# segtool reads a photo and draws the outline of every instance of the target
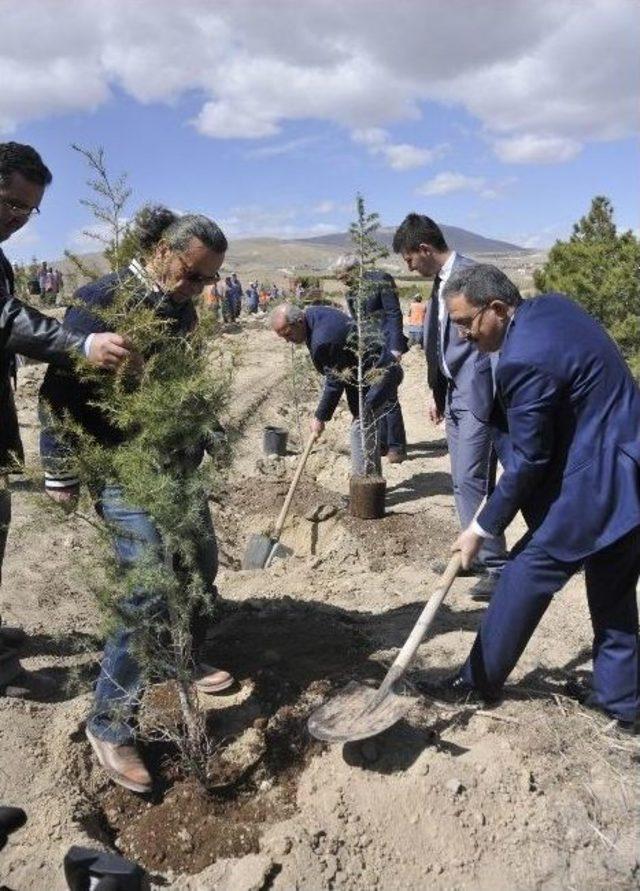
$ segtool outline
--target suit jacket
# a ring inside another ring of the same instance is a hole
[[[81,351],[86,338],[70,332],[65,332],[56,320],[43,315],[36,310],[26,306],[13,296],[14,284],[13,269],[4,254],[0,249],[0,472],[20,470],[24,457],[11,381],[15,353],[20,353],[36,359],[70,365],[70,352]]]
[[[324,388],[315,415],[318,420],[327,421],[331,419],[343,392],[347,391],[347,395],[352,414],[357,403],[356,389],[348,380],[355,381],[357,359],[354,351],[356,343],[356,325],[346,313],[336,308],[327,306],[310,306],[305,311],[305,316],[307,331],[306,343],[313,363],[318,372],[324,376],[325,380]],[[364,360],[365,371],[375,367],[385,368],[397,364],[388,350],[384,345],[372,345],[365,355]]]
[[[567,562],[579,561],[616,541],[640,523],[640,391],[617,348],[602,327],[579,306],[562,295],[550,294],[524,301],[516,311],[502,347],[496,370],[496,395],[491,420],[504,473],[477,519],[480,525],[492,534],[502,533],[520,509],[537,543],[554,558]]]
[[[443,323],[444,329],[442,337],[446,365],[452,377],[452,381],[446,376],[442,367],[432,368],[428,366],[428,380],[437,406],[440,412],[444,412],[448,390],[452,384],[455,388],[455,397],[459,407],[469,409],[477,415],[476,399],[481,403],[492,396],[492,391],[486,394],[482,388],[486,385],[483,378],[479,384],[474,382],[475,363],[478,355],[476,347],[458,334],[457,328],[451,323],[448,312],[445,308]],[[432,295],[424,321],[423,332],[423,343],[426,359],[427,355],[427,340],[431,313],[438,313],[438,295]],[[452,276],[476,262],[456,252],[451,273]]]
[[[365,271],[364,276],[366,295],[363,305],[363,314],[366,318],[371,319],[379,325],[384,337],[387,348],[391,351],[402,354],[408,352],[408,342],[403,331],[403,318],[395,281],[391,275],[380,270],[374,269]],[[352,317],[356,318],[355,295],[350,292],[346,296],[346,301]]]

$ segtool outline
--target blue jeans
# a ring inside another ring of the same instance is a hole
[[[640,656],[638,640],[638,614],[636,591],[640,570],[640,526],[614,543],[584,560],[587,598],[593,630],[593,691],[595,703],[614,716],[624,720],[634,720],[640,715]],[[499,579],[469,657],[462,670],[465,679],[483,692],[497,694],[517,662],[553,597],[580,568],[580,562],[566,563],[550,557],[528,533],[513,549]]]
[[[87,727],[96,736],[109,743],[124,744],[131,742],[134,736],[133,724],[143,689],[143,680],[141,668],[133,652],[142,628],[162,624],[166,618],[166,604],[162,595],[152,590],[137,589],[120,607],[122,623],[106,643],[99,677],[96,685],[94,706]],[[152,518],[143,510],[125,502],[119,485],[110,485],[103,488],[97,508],[112,535],[116,559],[119,567],[124,572],[144,560],[146,564],[165,565],[165,556],[163,542]],[[195,545],[198,569],[209,592],[215,594],[214,582],[218,567],[217,544],[208,504],[204,500],[201,507],[202,519],[201,533]],[[194,614],[192,621],[194,649],[204,640],[206,621],[201,615]]]

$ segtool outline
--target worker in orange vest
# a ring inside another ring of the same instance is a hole
[[[409,307],[409,319],[408,338],[410,346],[416,345],[423,346],[423,341],[424,319],[426,312],[426,306],[422,301],[422,295],[417,293],[414,297]]]

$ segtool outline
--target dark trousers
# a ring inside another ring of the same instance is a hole
[[[379,432],[381,445],[381,450],[383,454],[391,450],[402,452],[406,450],[406,435],[402,412],[400,404],[397,400],[386,412],[380,420],[380,428]]]
[[[635,720],[640,710],[640,672],[636,588],[640,574],[640,526],[584,561],[588,602],[593,630],[593,690],[595,702],[612,715],[623,720]],[[539,548],[528,533],[513,549],[503,570],[462,673],[466,680],[485,693],[497,693],[516,664],[555,593],[581,568],[581,562],[568,563],[557,560]]]
[[[394,362],[386,368],[380,380],[367,389],[364,397],[366,450],[370,455],[371,460],[367,461],[362,451],[361,437],[359,433],[359,410],[358,391],[356,387],[347,386],[345,390],[349,407],[354,419],[351,432],[352,472],[357,475],[366,472],[372,472],[373,468],[363,469],[367,463],[375,464],[376,472],[380,472],[380,449],[383,444],[385,451],[390,448],[406,449],[406,441],[400,407],[397,401],[398,388],[403,379],[403,371],[400,365]],[[388,431],[391,426],[393,430],[391,438]],[[398,412],[401,432],[398,428]],[[400,443],[396,444],[399,437]]]
[[[383,454],[391,450],[402,452],[406,451],[406,435],[401,406],[398,400],[398,389],[403,379],[402,367],[398,365],[400,373],[393,376],[386,388],[388,396],[389,405],[380,420],[379,425],[379,434],[381,450]]]

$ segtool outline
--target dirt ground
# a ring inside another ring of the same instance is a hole
[[[355,889],[505,889],[632,889],[639,885],[638,821],[640,744],[616,736],[606,719],[593,716],[562,695],[565,680],[590,671],[590,631],[582,577],[576,577],[553,603],[511,679],[504,702],[490,711],[432,703],[413,684],[451,674],[465,658],[485,605],[469,597],[472,580],[457,579],[420,651],[409,676],[410,709],[406,718],[374,740],[342,746],[313,742],[306,730],[307,714],[350,679],[379,681],[438,579],[429,566],[435,557],[445,556],[456,531],[443,429],[430,427],[424,415],[424,358],[415,348],[404,360],[406,377],[401,396],[410,445],[408,462],[386,467],[388,515],[381,521],[356,521],[346,513],[349,467],[346,409],[341,408],[312,454],[282,540],[291,553],[266,571],[241,571],[240,562],[250,533],[268,531],[282,503],[299,446],[289,387],[290,350],[256,320],[223,335],[239,357],[230,427],[240,432],[230,478],[211,505],[220,545],[220,616],[209,637],[210,660],[235,672],[239,687],[230,695],[204,701],[215,748],[217,786],[209,796],[172,772],[166,747],[146,747],[159,784],[148,800],[110,785],[94,763],[83,730],[101,647],[99,617],[91,591],[96,571],[90,559],[95,535],[87,522],[45,514],[37,483],[14,484],[14,515],[0,600],[5,622],[23,626],[32,635],[28,666],[58,679],[57,701],[43,703],[0,700],[0,802],[24,806],[30,820],[0,855],[0,883],[15,891],[57,891],[66,888],[60,864],[71,843],[117,849],[148,867],[155,887],[185,891],[267,891]],[[18,399],[25,443],[35,462],[37,427],[34,404],[42,368],[23,368]],[[293,455],[265,460],[261,447],[262,428],[273,423],[290,429]],[[158,687],[150,695],[172,701],[172,690]],[[523,529],[517,520],[508,537],[514,541]]]

